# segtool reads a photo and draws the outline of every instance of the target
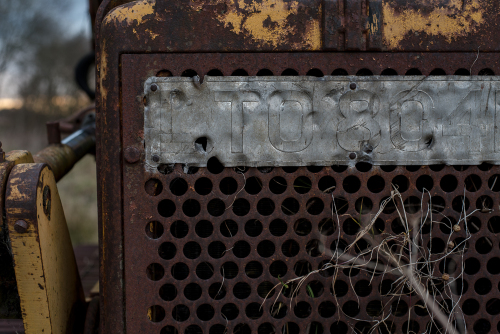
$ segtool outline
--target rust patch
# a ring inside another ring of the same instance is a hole
[[[113,21],[117,23],[125,22],[128,26],[135,22],[137,26],[148,20],[144,16],[150,15],[154,13],[154,4],[156,3],[146,0],[131,3],[129,6],[121,6],[116,8],[109,13],[105,18],[103,24],[106,25]]]
[[[233,4],[229,6],[227,12],[215,17],[227,28],[237,34],[244,34],[259,44],[264,45],[270,45],[275,48],[286,40],[286,36],[294,33],[294,27],[289,21],[289,17],[298,13],[299,2],[295,1],[286,2],[282,0],[264,0],[260,3],[252,2],[247,4],[245,0],[238,0]],[[317,20],[311,20],[307,26],[307,36],[304,43],[314,49],[319,49],[321,45],[320,30],[320,22]]]
[[[437,6],[429,12],[424,13],[421,8],[415,9],[396,10],[387,2],[383,4],[384,42],[392,49],[398,48],[400,43],[408,33],[425,33],[431,36],[443,36],[449,44],[457,38],[473,33],[479,25],[484,24],[485,5],[476,0],[470,2],[464,5],[460,0],[450,0],[447,4],[439,7]],[[428,2],[424,0],[419,2],[424,5]]]

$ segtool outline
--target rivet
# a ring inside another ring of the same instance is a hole
[[[126,148],[124,152],[124,157],[127,162],[133,164],[131,163],[135,163],[139,161],[141,153],[140,152],[136,147],[132,147],[130,146]]]
[[[356,83],[352,83],[351,82],[350,87],[351,90],[355,90],[357,86]]]
[[[21,233],[25,233],[27,231],[28,227],[28,225],[26,221],[22,220],[18,220],[14,225],[14,228],[16,232]]]
[[[356,159],[357,156],[356,153],[352,152],[349,154],[349,158],[353,160]]]
[[[155,84],[152,84],[150,88],[151,88],[151,92],[152,90],[153,92],[157,90],[158,88],[159,87]]]
[[[155,155],[152,156],[152,160],[155,162],[159,162],[160,161],[160,157],[159,156],[155,154]]]

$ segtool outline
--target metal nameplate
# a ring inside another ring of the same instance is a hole
[[[467,77],[459,76],[337,77],[207,77],[201,84],[199,78],[167,77],[151,77],[145,82],[144,92],[147,97],[144,113],[144,129],[147,166],[155,167],[161,164],[182,163],[195,166],[206,166],[208,159],[215,156],[224,166],[291,166],[348,164],[364,161],[379,165],[388,164],[413,165],[436,164],[461,164],[500,163],[500,82],[498,77],[473,76]]]

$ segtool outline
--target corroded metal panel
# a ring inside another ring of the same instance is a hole
[[[161,164],[180,163],[204,167],[210,157],[215,157],[226,166],[293,166],[347,164],[363,161],[375,164],[479,164],[484,161],[500,163],[500,131],[497,124],[500,120],[500,84],[498,77],[435,76],[377,77],[206,77],[203,84],[198,78],[164,77],[151,77],[143,84],[146,98],[144,129],[146,152],[146,166],[154,168]]]

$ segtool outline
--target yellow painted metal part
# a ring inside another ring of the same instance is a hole
[[[78,323],[79,315],[83,314],[84,296],[69,234],[54,176],[48,165],[32,163],[30,164],[20,164],[12,168],[6,189],[5,205],[17,281],[26,334],[53,333],[73,333],[73,326]],[[24,220],[28,226],[25,233],[16,231],[15,226],[17,220]]]

